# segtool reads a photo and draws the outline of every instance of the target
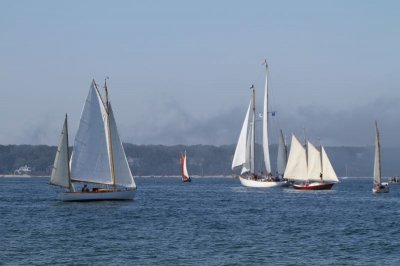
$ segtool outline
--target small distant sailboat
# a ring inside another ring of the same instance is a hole
[[[372,192],[375,193],[385,193],[389,192],[389,187],[388,183],[382,183],[381,180],[381,155],[380,140],[380,136],[378,128],[377,121],[375,121],[375,148],[374,169],[373,187]]]
[[[187,167],[187,163],[186,150],[184,154],[182,152],[180,155],[181,175],[182,173],[182,182],[191,182],[191,179],[188,173]]]
[[[252,91],[252,96],[250,102],[244,121],[234,155],[232,165],[232,169],[242,165],[241,175],[240,173],[239,178],[242,185],[248,187],[274,187],[283,185],[285,181],[272,177],[269,151],[268,128],[268,66],[265,61],[267,72],[266,77],[264,97],[263,120],[262,134],[263,138],[262,147],[263,145],[264,161],[266,172],[266,176],[260,176],[255,173],[255,118],[256,114],[255,101],[255,91],[254,86],[251,87]],[[249,121],[251,115],[251,123]]]
[[[50,180],[50,184],[64,188],[68,191],[60,193],[59,198],[63,201],[82,201],[105,200],[132,200],[134,197],[136,186],[128,164],[124,150],[118,132],[112,108],[108,98],[107,84],[105,84],[105,90],[106,98],[104,102],[94,80],[93,81],[83,109],[79,126],[75,139],[74,147],[72,155],[70,160],[69,152],[67,114],[66,116],[58,147]],[[81,191],[77,191],[74,186],[79,183],[84,185]],[[95,186],[89,192],[88,184]]]
[[[287,166],[283,177],[291,181],[300,182],[292,184],[294,189],[307,190],[327,190],[331,189],[333,185],[339,181],[335,172],[331,164],[324,147],[321,146],[321,150],[319,150],[307,140],[307,151],[294,135],[292,135],[292,141]]]

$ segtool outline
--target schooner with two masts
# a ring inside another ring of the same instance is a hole
[[[71,158],[69,158],[68,128],[67,115],[66,116],[58,147],[50,180],[50,184],[66,188],[65,192],[60,193],[59,198],[63,201],[119,200],[132,200],[134,197],[136,185],[131,172],[117,128],[115,119],[108,94],[107,84],[105,81],[105,99],[102,98],[97,85],[93,79],[82,113],[78,130],[76,134]],[[83,189],[81,191],[75,187],[82,184],[86,189],[87,185],[92,185],[92,190]]]
[[[272,178],[269,149],[268,128],[268,65],[265,60],[266,70],[266,76],[264,96],[264,101],[262,125],[262,143],[266,176],[260,176],[256,174],[255,169],[255,119],[256,115],[255,98],[255,90],[254,85],[251,86],[252,94],[249,106],[247,110],[246,114],[235,151],[232,163],[232,169],[241,166],[242,168],[240,176],[239,174],[239,179],[242,185],[248,187],[274,187],[282,185],[286,182],[277,178]]]

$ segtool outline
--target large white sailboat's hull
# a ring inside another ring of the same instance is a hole
[[[60,194],[59,195],[59,199],[65,202],[78,201],[90,201],[113,200],[134,200],[135,190],[122,190],[120,191],[115,191],[93,192],[64,192]]]
[[[287,183],[283,181],[269,181],[265,179],[253,180],[241,177],[240,175],[239,178],[239,179],[242,185],[246,187],[265,188],[270,188],[283,186]]]

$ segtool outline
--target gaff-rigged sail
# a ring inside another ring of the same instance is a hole
[[[268,116],[268,67],[266,62],[266,75],[265,86],[264,97],[263,118],[262,139],[265,168],[266,168],[266,175],[272,174],[271,173],[271,167],[270,160],[269,145],[268,124],[269,117]]]

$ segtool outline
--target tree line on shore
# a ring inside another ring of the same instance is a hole
[[[204,176],[209,176],[222,175],[227,176],[232,175],[231,164],[235,146],[231,145],[214,146],[210,145],[192,145],[188,146],[180,145],[169,146],[161,145],[138,145],[125,143],[124,147],[130,167],[134,176],[163,176],[180,175],[179,154],[186,150],[187,154],[187,162],[188,170],[190,175]],[[0,145],[0,174],[13,174],[15,170],[22,166],[27,165],[32,169],[32,175],[50,175],[56,151],[56,146],[38,145]],[[326,147],[327,151],[338,176],[372,176],[373,172],[373,157],[374,151],[373,147]],[[382,171],[384,176],[398,175],[400,172],[400,165],[398,161],[398,156],[400,148],[383,148],[382,153]],[[256,151],[256,167],[262,171],[263,167],[261,146],[257,144]],[[276,163],[276,155],[277,149],[276,145],[271,145],[271,163],[274,167]]]

